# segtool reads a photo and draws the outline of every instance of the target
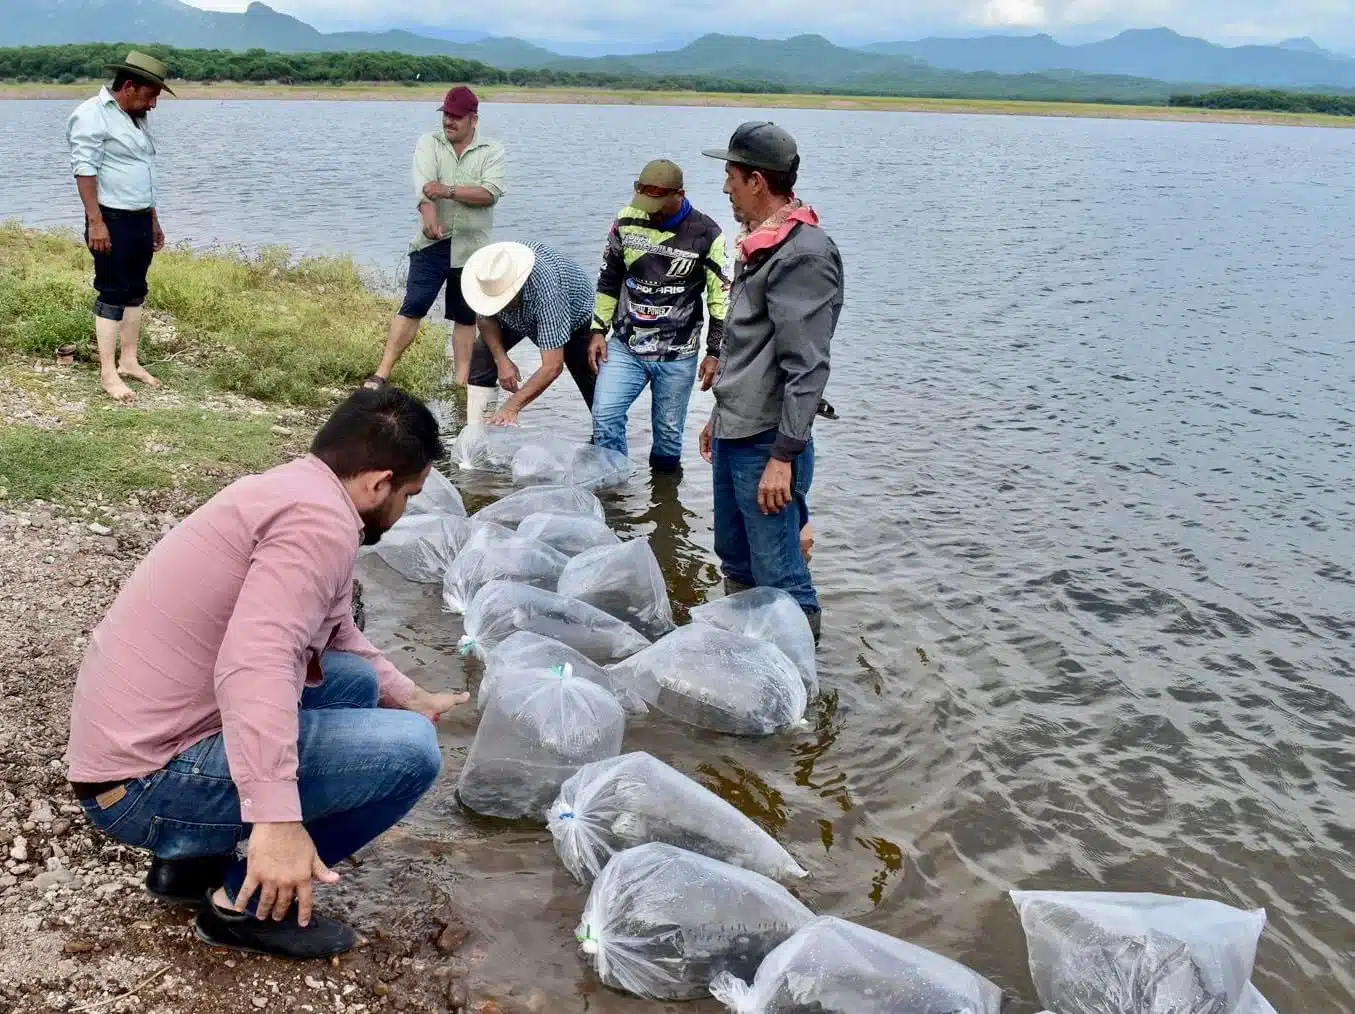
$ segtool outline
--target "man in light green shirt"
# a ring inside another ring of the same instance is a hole
[[[459,86],[448,91],[441,108],[443,129],[423,135],[416,145],[413,161],[415,196],[420,216],[420,228],[411,245],[407,285],[403,305],[392,320],[380,366],[363,382],[368,388],[384,385],[401,356],[415,338],[422,322],[445,284],[445,317],[453,321],[453,350],[457,385],[466,385],[476,333],[476,315],[463,300],[460,282],[461,270],[472,253],[490,242],[494,206],[504,193],[505,153],[499,141],[482,138],[478,132],[478,99],[468,87]]]

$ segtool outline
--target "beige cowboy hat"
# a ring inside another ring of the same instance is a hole
[[[522,243],[507,241],[492,243],[478,249],[469,257],[462,270],[461,279],[462,294],[468,306],[480,316],[490,317],[498,313],[509,304],[522,288],[534,266],[536,258],[534,250]]]
[[[130,52],[124,61],[105,65],[107,70],[124,71],[148,83],[158,86],[172,96],[176,93],[166,84],[168,69],[166,64],[152,56],[135,50]]]

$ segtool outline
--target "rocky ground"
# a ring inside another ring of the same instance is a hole
[[[300,965],[207,948],[191,935],[192,910],[159,905],[142,889],[149,856],[104,839],[87,824],[64,778],[63,756],[73,679],[91,631],[138,560],[193,504],[170,495],[122,506],[25,504],[0,509],[0,1014],[47,1011],[158,1014],[229,1014],[260,1011],[349,1012],[379,1011],[480,1012],[541,1009],[539,1002],[468,996],[468,965],[477,944],[435,875],[420,876],[417,859],[397,865],[410,882],[391,886],[391,896],[403,898],[402,910],[381,910],[337,887],[321,894],[324,911],[350,919],[368,939],[361,949],[327,964]],[[399,847],[386,839],[367,850]]]

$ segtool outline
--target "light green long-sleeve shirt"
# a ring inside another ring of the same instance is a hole
[[[475,250],[489,243],[493,222],[494,205],[474,207],[452,200],[430,201],[423,193],[424,184],[435,181],[449,186],[483,187],[499,200],[505,192],[505,154],[501,142],[476,136],[460,157],[440,129],[423,135],[417,143],[413,158],[413,178],[417,206],[426,203],[436,204],[438,221],[451,239],[451,266],[460,269]],[[435,242],[423,234],[421,219],[410,251],[423,249]]]

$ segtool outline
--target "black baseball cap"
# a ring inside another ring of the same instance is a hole
[[[715,149],[703,150],[704,155],[728,162],[733,162],[759,169],[781,172],[791,172],[798,169],[799,161],[797,145],[791,134],[783,128],[769,121],[750,121],[742,124],[732,134],[727,149],[719,150]]]

